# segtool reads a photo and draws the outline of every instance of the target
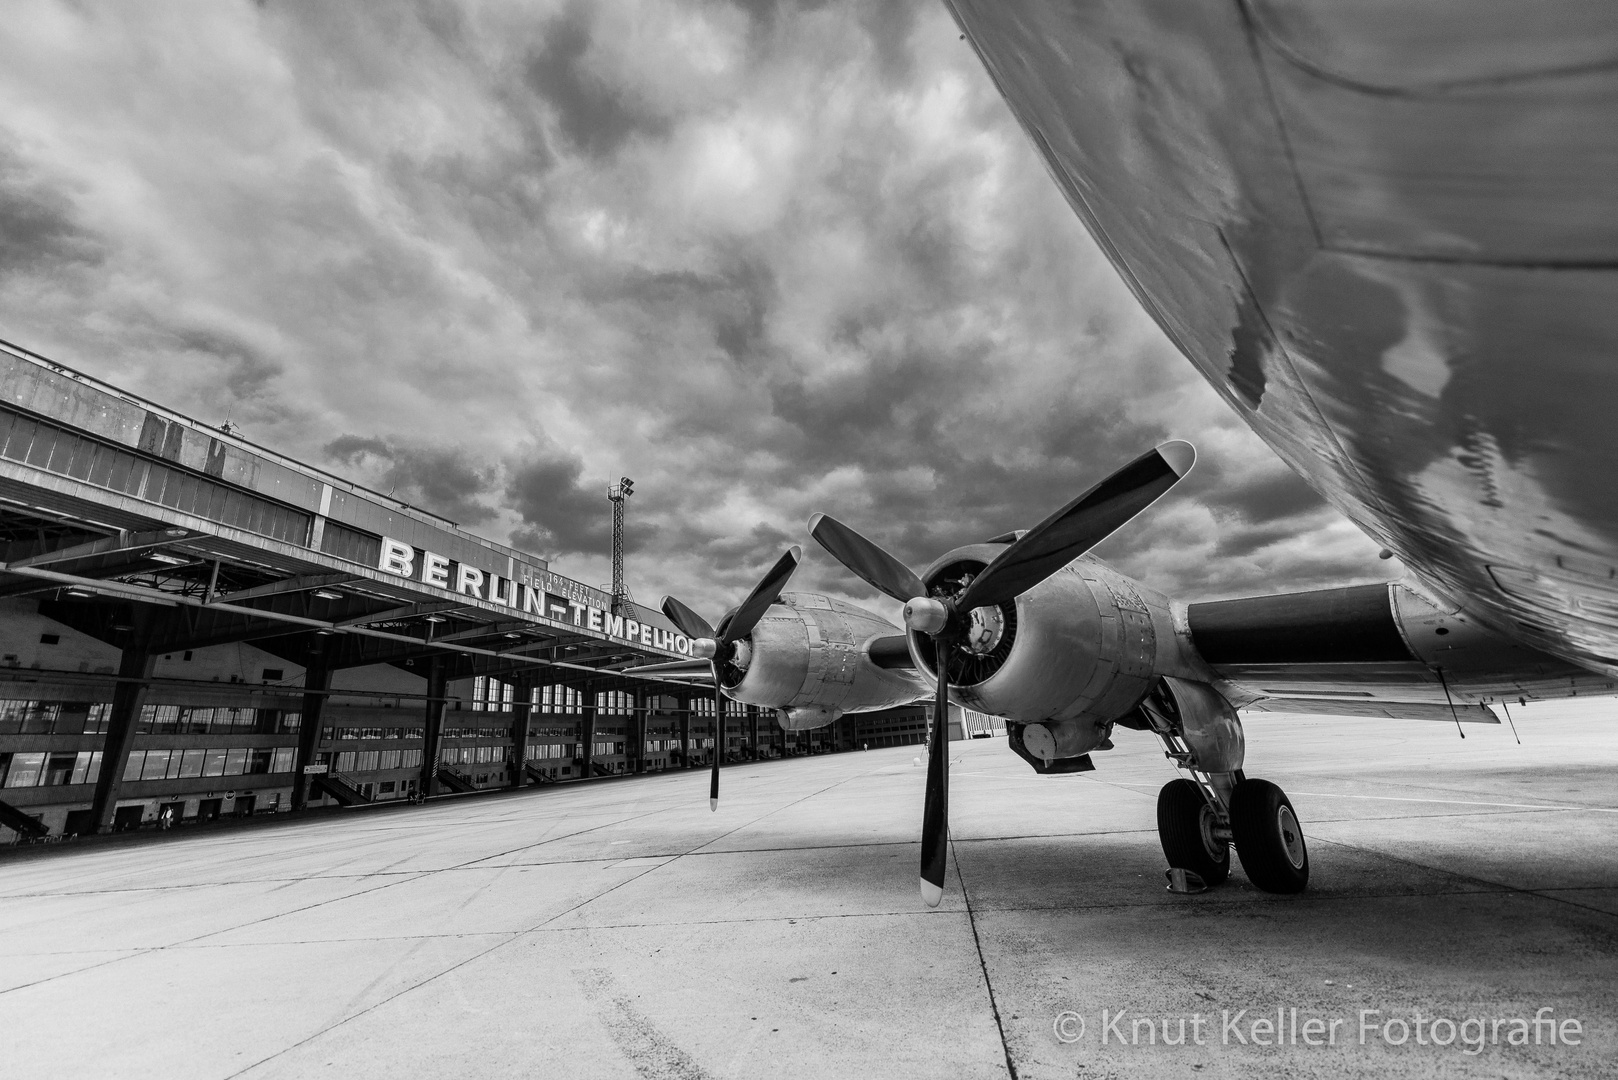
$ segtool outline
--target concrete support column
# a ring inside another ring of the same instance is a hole
[[[305,770],[313,761],[322,728],[324,709],[332,679],[332,670],[322,666],[307,666],[305,674],[305,692],[302,703],[300,724],[294,764],[295,777],[292,794],[292,809],[297,812],[306,808],[310,789],[310,777]]]
[[[676,695],[679,736],[682,748],[682,767],[688,769],[692,767],[690,758],[691,752],[691,708],[692,696],[687,692]]]
[[[443,740],[443,723],[447,700],[447,666],[443,656],[434,656],[428,661],[427,692],[421,783],[422,793],[429,796],[438,794],[440,789],[437,773]]]
[[[588,683],[580,688],[581,702],[581,715],[578,723],[579,733],[579,740],[582,750],[581,776],[587,779],[593,776],[593,763],[597,708],[596,693]]]
[[[647,752],[646,743],[649,733],[650,696],[644,688],[637,688],[633,693],[634,709],[631,736],[635,741],[634,762],[633,772],[637,775],[645,774],[646,770]]]
[[[759,746],[759,722],[761,710],[755,706],[748,706],[748,711],[750,723],[750,759],[756,761],[760,759]]]
[[[511,730],[514,764],[510,784],[514,787],[523,787],[527,781],[526,773],[529,725],[532,710],[531,701],[536,681],[532,676],[520,676],[514,682],[514,695]]]
[[[118,682],[114,689],[112,705],[92,807],[93,830],[103,834],[111,831],[123,779],[156,657],[149,651],[151,614],[145,609],[136,607],[134,638],[121,652]]]

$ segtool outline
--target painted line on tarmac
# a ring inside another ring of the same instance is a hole
[[[1475,806],[1532,810],[1583,811],[1602,813],[1618,813],[1618,808],[1594,806],[1543,804],[1524,804],[1478,801],[1459,799],[1441,799],[1306,792],[1299,791],[1290,793],[1301,796],[1348,799]]]
[[[1377,796],[1354,794],[1289,791],[1288,795],[1329,798],[1472,806],[1526,810],[1577,811],[1618,814],[1618,808],[1612,807],[1551,804],[1526,804],[1480,801],[1455,798],[1428,798]],[[1105,785],[1144,794],[1150,792],[1147,787],[1118,782],[1098,781]]]

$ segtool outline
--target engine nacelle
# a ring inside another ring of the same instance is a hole
[[[972,612],[966,644],[951,651],[949,674],[952,698],[964,706],[1005,718],[1015,728],[1013,744],[1043,771],[1062,771],[1054,762],[1075,760],[1106,743],[1114,722],[1136,709],[1162,674],[1207,682],[1207,674],[1187,642],[1176,634],[1169,598],[1138,584],[1092,556],[1083,556],[1009,603]],[[1004,547],[998,543],[957,548],[930,566],[922,576],[930,588],[945,584],[951,589],[980,572]],[[913,660],[930,681],[935,667],[932,640],[912,631],[909,636]]]
[[[781,726],[787,730],[806,730],[827,726],[844,713],[870,711],[906,704],[929,692],[914,670],[879,667],[868,654],[873,640],[898,634],[901,630],[871,612],[819,594],[784,593],[752,631],[744,667],[727,663],[720,675],[727,695],[741,702],[778,710]]]

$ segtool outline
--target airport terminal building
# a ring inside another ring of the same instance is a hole
[[[690,657],[691,643],[661,614],[552,572],[544,559],[473,535],[451,522],[195,421],[11,345],[0,348],[0,843],[335,805],[349,806],[706,765],[715,751],[735,760],[924,741],[923,707],[842,719],[823,731],[789,734],[756,709],[725,700],[719,716],[711,690],[623,675],[627,666]]]

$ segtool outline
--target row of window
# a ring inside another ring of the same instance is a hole
[[[334,768],[338,773],[367,772],[406,768],[419,768],[423,760],[423,752],[420,748],[371,751],[347,751],[336,753]]]
[[[535,687],[530,701],[542,713],[580,713],[583,708],[583,693],[575,688],[560,686]]]
[[[163,734],[205,733],[245,734],[250,733],[273,734],[297,731],[301,725],[301,712],[274,709],[238,707],[156,705],[143,705],[136,730],[144,733]]]
[[[424,729],[420,727],[356,727],[336,728],[328,726],[322,730],[322,741],[385,739],[395,740],[404,739],[420,739],[424,737]]]
[[[512,684],[502,682],[491,677],[479,676],[474,679],[472,711],[509,711],[513,704],[516,687]]]
[[[269,734],[296,732],[301,724],[301,712],[253,707],[158,705],[143,705],[136,730],[152,734],[256,733]],[[0,700],[0,734],[95,734],[106,733],[111,703]],[[582,695],[572,687],[535,687],[533,707],[540,712],[579,714],[583,709]],[[422,727],[364,727],[336,728],[327,726],[323,733],[324,740],[422,738]],[[512,686],[491,678],[479,677],[475,682],[474,710],[502,710],[510,708]],[[597,712],[602,715],[626,715],[634,713],[634,696],[624,691],[607,691],[596,695]],[[647,706],[654,711],[674,711],[677,703],[671,695],[649,697]],[[714,716],[712,699],[694,699],[691,710],[693,716]],[[485,733],[479,728],[446,729],[446,737],[477,737]],[[745,705],[727,699],[726,714],[731,717],[745,717]]]
[[[266,748],[214,748],[132,751],[124,772],[123,781],[227,776],[293,772],[295,747]]]
[[[526,749],[527,760],[538,760],[562,758],[570,758],[574,756],[577,744],[529,744]]]
[[[516,686],[492,677],[479,676],[474,678],[471,709],[475,711],[509,711],[515,702]],[[535,711],[543,713],[580,713],[584,705],[584,696],[578,689],[564,686],[544,686],[531,688],[530,703]],[[596,693],[595,702],[598,713],[610,715],[631,715],[636,709],[635,695],[627,691],[615,690]],[[650,695],[644,707],[653,712],[675,712],[680,706],[674,695]],[[712,698],[692,699],[691,708],[693,715],[712,716],[714,711]],[[738,716],[745,715],[745,705],[727,699],[727,715]]]
[[[142,707],[136,729],[142,733],[165,734],[198,733],[271,734],[297,731],[301,721],[300,712],[248,707],[196,707],[148,704]],[[107,702],[68,702],[25,700],[0,701],[0,734],[101,734],[107,732],[112,705]]]
[[[185,750],[137,750],[131,752],[122,779],[129,781],[292,772],[294,764],[294,748],[219,748]],[[0,754],[0,786],[11,788],[95,783],[99,777],[103,754],[99,751]]]
[[[35,700],[0,700],[0,734],[55,734],[104,733],[111,708],[110,703],[40,701]]]
[[[445,765],[468,764],[481,764],[504,763],[506,759],[506,746],[489,746],[443,748],[439,760]]]
[[[9,409],[0,409],[0,456],[169,507],[291,543],[307,543],[311,515],[186,470],[152,462],[132,452],[44,421],[23,416]],[[149,415],[147,425],[155,439],[142,430],[142,450],[174,460],[178,452],[178,424],[171,427]]]
[[[94,782],[99,775],[102,752],[95,751],[75,753],[26,753],[0,754],[0,786],[11,788],[88,783]]]

